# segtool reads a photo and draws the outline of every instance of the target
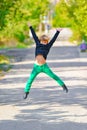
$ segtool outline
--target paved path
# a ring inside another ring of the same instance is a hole
[[[56,42],[54,46],[51,50],[49,54],[47,62],[49,65],[58,76],[60,76],[67,85],[69,89],[69,93],[68,94],[64,93],[60,87],[58,87],[57,83],[46,75],[44,74],[40,74],[33,83],[29,97],[27,100],[23,100],[23,90],[27,79],[32,69],[32,67],[34,60],[34,47],[27,49],[15,50],[17,49],[11,50],[7,50],[6,54],[10,55],[14,55],[16,60],[15,61],[13,68],[1,81],[0,79],[0,130],[87,130],[87,58],[82,56],[79,52],[78,47],[66,43],[60,42],[61,43]]]

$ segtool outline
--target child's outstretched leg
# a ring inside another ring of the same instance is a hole
[[[24,88],[25,94],[24,95],[24,99],[26,99],[30,91],[30,90],[32,83],[37,75],[39,73],[35,70],[37,69],[34,67],[27,82],[26,85],[25,90]]]
[[[45,73],[55,80],[56,80],[58,84],[62,87],[64,91],[66,91],[67,94],[68,90],[68,89],[64,83],[58,76],[54,74],[48,66],[46,63],[44,66],[44,73]]]

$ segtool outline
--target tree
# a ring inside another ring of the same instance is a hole
[[[72,29],[74,33],[74,39],[77,40],[83,40],[81,39],[87,40],[87,25],[86,27],[87,21],[87,1],[85,0],[81,1],[83,0],[60,0],[60,2],[56,5],[55,12],[56,14],[54,18],[54,22],[53,22],[55,26],[61,26],[65,27],[64,26],[72,28]],[[57,20],[57,24],[56,22]]]
[[[68,27],[70,23],[67,19],[68,19],[68,15],[67,17],[68,13],[67,10],[66,5],[63,0],[59,0],[61,1],[59,2],[55,5],[55,7],[53,15],[53,26],[58,27],[66,27],[67,26]]]
[[[47,12],[49,3],[48,0],[43,0],[45,1],[39,0],[15,0],[11,1],[7,0],[1,0],[0,3],[0,32],[1,30],[0,37],[3,38],[3,37],[7,39],[14,38],[16,38],[22,41],[23,41],[26,36],[24,32],[28,30],[27,26],[27,22],[30,21],[32,22],[33,26],[39,25],[38,24],[40,20],[40,16],[41,14],[43,15]]]
[[[0,30],[4,30],[3,29],[6,24],[6,19],[5,19],[7,14],[9,14],[10,10],[11,7],[15,4],[16,0],[11,1],[7,0],[0,0]]]
[[[87,30],[86,32],[87,28],[87,25],[86,27],[87,21],[87,1],[85,0],[81,1],[83,0],[74,0],[74,2],[72,2],[72,0],[70,0],[71,2],[71,5],[68,6],[67,4],[67,8],[69,15],[69,17],[72,18],[74,25],[74,27],[72,23],[72,29],[77,32],[78,32],[81,40],[83,40],[81,39],[87,40]]]

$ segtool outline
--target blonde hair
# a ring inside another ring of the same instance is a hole
[[[49,41],[49,37],[47,35],[43,35],[38,39],[41,41],[47,41],[48,42]]]

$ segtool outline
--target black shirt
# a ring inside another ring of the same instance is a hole
[[[60,32],[57,30],[53,37],[50,41],[50,42],[45,45],[40,43],[40,41],[37,36],[33,28],[32,27],[31,25],[30,28],[31,32],[36,44],[35,54],[35,58],[38,54],[44,55],[42,56],[46,59],[50,49],[53,44],[57,38]]]

